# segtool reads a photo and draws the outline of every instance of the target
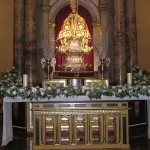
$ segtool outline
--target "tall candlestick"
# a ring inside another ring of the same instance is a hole
[[[23,87],[28,87],[28,75],[27,74],[23,74]]]
[[[132,73],[127,73],[127,83],[128,85],[132,85]]]

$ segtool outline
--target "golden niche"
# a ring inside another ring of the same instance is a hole
[[[92,47],[93,46],[89,46],[89,43],[91,39],[91,35],[90,34],[86,23],[84,18],[81,17],[77,12],[75,8],[72,8],[72,12],[65,20],[62,26],[58,36],[57,39],[57,47],[58,53],[60,53],[66,56],[64,67],[63,65],[65,71],[85,71],[86,69],[86,65],[84,61],[84,56],[88,54],[91,51]]]

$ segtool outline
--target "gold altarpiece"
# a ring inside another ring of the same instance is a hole
[[[36,103],[28,104],[27,109],[27,129],[29,132],[33,132],[33,139],[34,143],[33,145],[33,149],[67,149],[68,147],[73,149],[77,149],[81,148],[85,149],[90,148],[112,148],[129,149],[128,119],[128,101],[103,101],[99,100],[93,101],[87,100],[89,99],[83,101],[79,99],[79,101],[73,100],[69,101],[64,99],[63,101],[52,101],[49,103]],[[48,82],[53,82],[57,79],[62,79],[64,80],[69,78],[70,80],[74,79],[79,80],[83,79],[85,85],[92,84],[101,84],[107,85],[109,84],[107,79],[99,79],[99,75],[94,71],[85,72],[81,70],[83,72],[70,72],[64,77],[68,70],[65,70],[65,72],[60,72],[56,71],[52,72],[52,78]],[[94,31],[100,30],[100,24],[98,23],[95,27],[95,22],[93,27],[98,28]],[[73,52],[77,56],[75,48]],[[78,38],[74,37],[73,40]],[[85,76],[82,75],[85,73]]]
[[[90,71],[87,73],[86,71],[78,72],[69,72],[69,75],[72,76],[68,78],[73,79],[71,78],[80,79],[82,78],[84,80],[85,77],[86,79],[83,84],[87,84],[86,85],[93,83],[92,82],[96,83],[99,82],[98,84],[109,84],[107,78],[105,81],[105,79],[101,81],[97,80],[99,75],[98,74],[97,70],[99,62],[99,59],[97,54],[94,50],[94,60],[93,58],[94,64],[94,71]],[[56,25],[55,23],[44,24],[47,22],[48,17],[45,17],[45,20],[43,20],[44,33],[43,33],[45,38],[43,39],[42,39],[44,44],[43,48],[49,47],[48,46],[52,48],[51,51],[53,57],[55,52],[52,50],[56,49],[54,47],[56,46],[54,42],[53,41],[55,37],[54,33]],[[32,117],[32,113],[31,111],[32,105],[31,103],[26,105],[27,116],[26,117],[27,123],[26,121],[27,132],[32,132],[33,128]],[[99,37],[100,39],[102,38],[101,29],[102,29],[101,26],[100,21],[96,21],[92,23],[93,27],[93,40],[98,41]],[[64,72],[58,71],[54,72],[53,73],[53,78],[59,80],[63,78],[67,79],[67,71]],[[42,15],[46,16],[49,15],[50,12],[52,8],[47,4],[42,3],[44,4],[43,5],[42,9],[44,14]],[[103,8],[103,6],[107,6],[105,4],[101,5],[100,3],[97,7],[98,11],[98,15],[101,15],[101,8]],[[46,28],[48,25],[49,29]],[[53,40],[50,40],[51,38]],[[65,75],[65,76],[63,75],[64,73]],[[93,78],[92,80],[90,79]],[[50,36],[50,39],[49,38]],[[47,41],[48,40],[50,41]],[[49,53],[49,50],[48,51]]]
[[[128,101],[109,101],[95,100],[97,101],[91,100],[82,100],[82,96],[81,99],[76,100],[70,99],[69,101],[64,99],[63,101],[53,101],[50,103],[33,103],[32,109],[33,113],[34,137],[33,135],[34,140],[33,149],[67,149],[68,147],[72,149],[86,149],[92,148],[105,149],[105,148],[129,149],[128,119]]]

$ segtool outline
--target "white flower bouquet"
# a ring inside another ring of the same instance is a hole
[[[20,97],[23,99],[37,100],[46,98],[50,100],[52,98],[54,98],[58,96],[61,97],[61,96],[66,97],[73,97],[83,95],[87,95],[90,99],[94,98],[95,99],[101,99],[102,96],[114,96],[119,98],[130,97],[134,97],[138,98],[141,96],[150,96],[150,73],[145,71],[140,70],[136,68],[132,71],[134,71],[133,76],[133,86],[129,85],[125,84],[126,85],[106,86],[80,86],[82,87],[76,86],[64,86],[66,87],[56,84],[51,84],[45,88],[42,88],[38,86],[34,87],[30,87],[26,88],[22,86],[22,78],[21,80],[18,76],[17,70],[13,69],[12,70],[2,74],[2,77],[0,81],[0,98],[9,97],[16,99],[14,98]]]

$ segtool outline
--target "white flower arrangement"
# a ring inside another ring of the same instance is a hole
[[[7,72],[1,74],[0,87],[10,87],[14,86],[21,87],[22,85],[22,78],[20,78],[18,77],[18,73],[15,69],[14,67],[11,71],[7,71]]]
[[[146,71],[147,70],[142,70],[137,67],[135,68],[133,68],[132,71],[133,75],[132,80],[133,78],[133,84],[136,85],[140,85],[138,84],[143,85],[150,85],[150,72]]]
[[[119,98],[130,97],[137,97],[137,98],[141,96],[150,96],[150,86],[149,81],[150,73],[145,71],[137,70],[137,68],[133,71],[135,71],[133,75],[133,81],[134,81],[132,86],[127,84],[123,85],[109,86],[83,86],[79,87],[75,86],[64,86],[66,87],[57,84],[55,85],[50,85],[46,88],[42,88],[38,86],[34,87],[30,87],[26,88],[22,87],[22,79],[19,79],[17,73],[14,68],[12,71],[3,74],[2,78],[0,82],[0,97],[4,98],[5,97],[10,97],[16,99],[14,98],[20,97],[23,99],[37,100],[46,98],[50,100],[52,98],[54,98],[58,96],[61,97],[61,96],[66,97],[73,97],[83,95],[87,95],[90,99],[94,98],[95,99],[101,99],[102,96],[114,96]]]

